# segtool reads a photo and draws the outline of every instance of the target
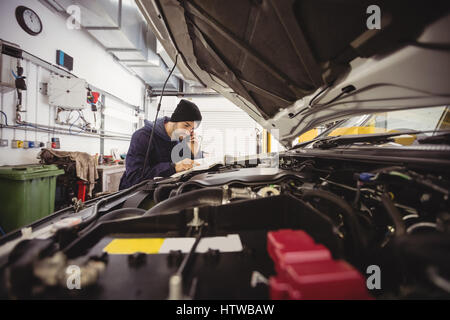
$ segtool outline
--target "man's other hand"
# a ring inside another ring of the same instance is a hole
[[[180,161],[175,164],[175,168],[176,172],[179,172],[191,169],[194,166],[199,165],[198,163],[190,159],[187,158]]]

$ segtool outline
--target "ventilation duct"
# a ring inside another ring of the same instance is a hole
[[[69,7],[75,5],[80,8],[80,25],[124,66],[156,90],[161,89],[170,69],[173,65],[172,61],[164,61],[160,56],[167,56],[159,47],[156,39],[133,0],[39,0],[53,11],[58,12],[67,16],[66,12]],[[167,82],[166,90],[179,91],[181,74],[176,71]]]

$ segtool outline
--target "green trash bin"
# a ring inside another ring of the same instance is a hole
[[[54,211],[56,183],[56,176],[64,174],[64,170],[58,169],[57,165],[37,165],[9,166],[4,166],[0,167],[0,226],[6,233],[25,226],[33,222],[50,214]]]

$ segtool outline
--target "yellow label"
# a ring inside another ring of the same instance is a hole
[[[129,239],[115,239],[110,242],[102,251],[112,254],[131,254],[135,253],[140,252],[148,254],[154,254],[158,253],[165,239],[161,238],[133,238]]]

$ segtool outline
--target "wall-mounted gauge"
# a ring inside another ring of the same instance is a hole
[[[41,20],[37,14],[31,9],[27,7],[23,6],[18,6],[15,12],[16,18],[19,24],[22,28],[25,31],[29,34],[35,36],[41,33],[43,27]]]

